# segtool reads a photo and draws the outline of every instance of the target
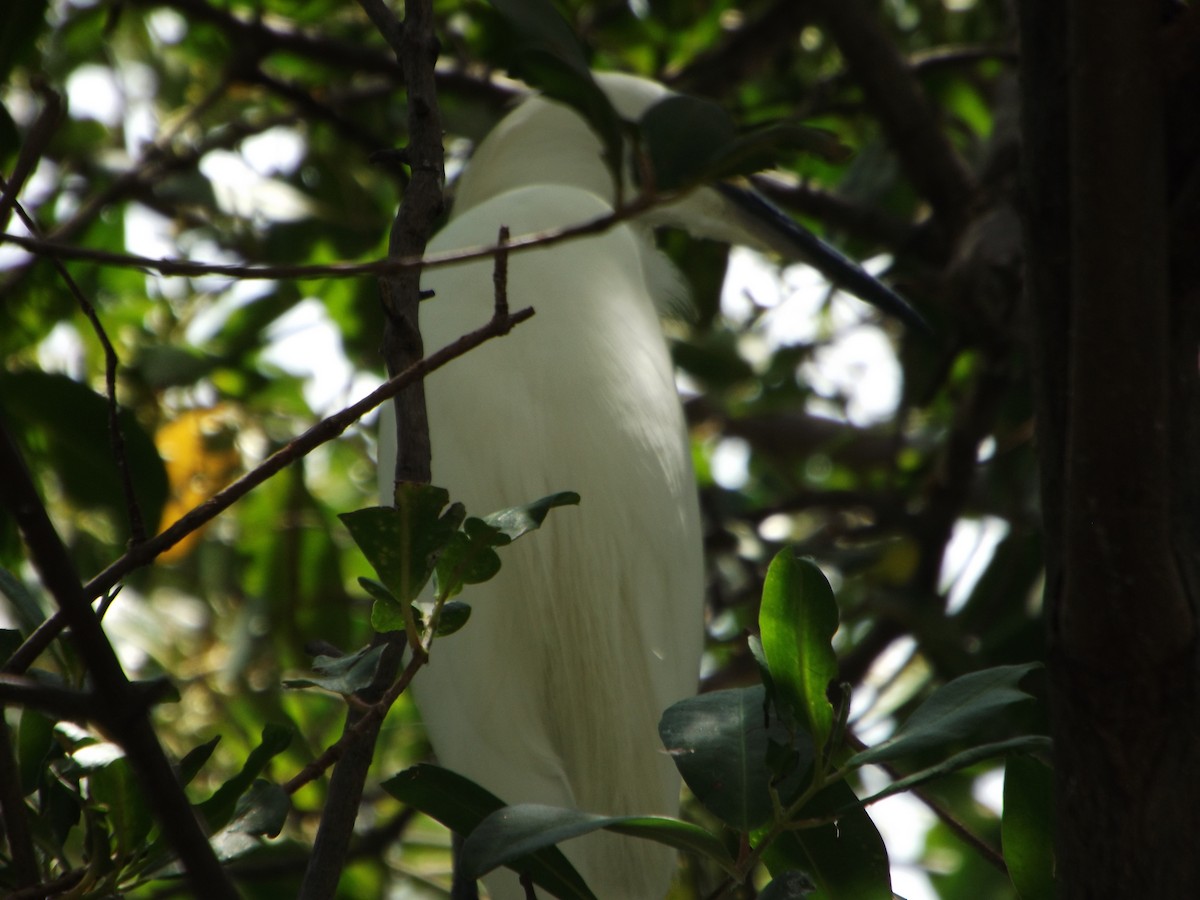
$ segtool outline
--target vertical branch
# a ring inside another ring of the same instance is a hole
[[[441,123],[433,77],[438,47],[434,31],[432,0],[409,0],[405,6],[406,18],[402,25],[383,0],[358,0],[394,52],[403,69],[407,91],[409,145],[402,155],[413,173],[391,231],[388,254],[395,258],[421,258],[443,205],[444,169]],[[335,895],[382,721],[381,715],[356,728],[367,713],[353,706],[347,712],[346,733],[355,735],[331,774],[326,804],[299,900],[324,900]],[[424,350],[419,327],[420,269],[404,269],[380,278],[380,291],[386,320],[383,349],[389,375],[395,376],[423,359]],[[395,399],[397,439],[396,481],[429,483],[430,478],[430,446],[423,383],[419,380],[399,392]],[[390,641],[370,688],[360,698],[370,703],[378,700],[395,679],[401,662],[402,642]],[[376,642],[387,640],[377,634]]]
[[[438,49],[433,20],[431,0],[407,3],[404,26],[397,23],[381,0],[359,0],[394,51],[402,67],[407,88],[409,143],[403,154],[413,173],[394,222],[388,252],[393,258],[418,258],[423,255],[435,221],[443,209],[444,163],[441,122],[434,81],[434,67]],[[389,374],[395,375],[423,357],[423,346],[418,319],[420,269],[405,269],[379,279],[386,321],[383,350]],[[423,385],[419,381],[396,396],[397,459],[395,476],[397,481],[428,482],[430,478],[430,448]]]

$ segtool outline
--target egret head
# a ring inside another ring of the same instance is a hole
[[[531,184],[561,184],[586,189],[612,204],[616,201],[612,176],[602,157],[603,148],[600,139],[581,116],[569,107],[539,95],[532,95],[500,122],[477,148],[456,189],[454,211],[457,215],[505,191]],[[597,73],[595,78],[622,119],[635,122],[653,105],[670,94],[667,88],[655,82],[621,73]]]
[[[507,191],[526,186],[559,184],[585,190],[603,200],[611,209],[617,196],[611,173],[604,160],[601,140],[584,119],[570,107],[535,94],[504,118],[479,146],[458,184],[452,218]],[[823,242],[757,194],[725,183],[695,189],[672,202],[656,206],[638,218],[646,227],[680,227],[697,237],[746,246],[812,265],[837,286],[924,332],[929,327],[905,300],[837,250]],[[594,76],[621,118],[636,123],[647,110],[673,93],[660,83],[620,73],[599,73]]]

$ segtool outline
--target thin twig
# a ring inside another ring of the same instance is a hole
[[[0,244],[10,243],[34,253],[53,255],[63,260],[86,261],[109,266],[148,270],[167,277],[194,277],[215,275],[244,280],[298,280],[357,277],[405,270],[437,268],[494,256],[500,248],[496,245],[487,245],[427,255],[423,257],[382,258],[363,263],[342,262],[322,265],[272,265],[254,266],[207,263],[173,258],[155,258],[107,251],[8,233],[0,233]],[[640,196],[614,211],[576,225],[519,235],[504,246],[508,252],[521,252],[603,232],[656,206],[677,199],[676,195]]]
[[[508,226],[500,226],[497,242],[497,251],[494,258],[493,281],[495,301],[495,315],[499,317],[506,317],[508,313],[508,298],[507,294],[508,280],[508,251],[507,246],[510,236],[510,232]]]

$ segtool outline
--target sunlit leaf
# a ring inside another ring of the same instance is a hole
[[[808,727],[817,748],[823,748],[831,733],[833,722],[833,708],[827,696],[828,685],[837,676],[837,659],[830,642],[838,626],[838,611],[829,583],[815,563],[795,557],[791,550],[785,549],[776,555],[768,570],[759,617],[762,645],[774,685],[787,709]]]

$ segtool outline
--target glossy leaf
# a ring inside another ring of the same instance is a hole
[[[732,873],[734,862],[721,842],[713,835],[697,826],[672,818],[653,816],[610,817],[574,810],[535,804],[521,804],[502,808],[491,814],[474,829],[462,848],[461,864],[470,876],[479,877],[500,866],[510,864],[532,853],[568,840],[602,830],[653,840],[681,850],[704,855]]]
[[[784,708],[807,726],[817,747],[823,748],[831,733],[833,724],[833,708],[827,696],[828,685],[837,675],[837,659],[830,642],[838,626],[838,611],[829,583],[815,563],[795,557],[791,550],[785,548],[775,556],[768,570],[759,617],[762,645],[774,685]]]
[[[665,746],[692,792],[711,812],[736,830],[748,831],[766,822],[771,815],[772,807],[769,789],[773,774],[767,763],[769,743],[788,744],[790,735],[778,722],[768,724],[763,687],[755,687],[712,692],[678,702],[667,709],[659,723],[659,732]],[[805,741],[800,745],[811,763],[811,745]],[[805,761],[797,760],[797,767],[808,768]]]
[[[1008,707],[1031,700],[1031,696],[1017,687],[1020,681],[1041,664],[1032,663],[996,667],[964,675],[940,687],[912,714],[888,740],[854,755],[849,761],[850,766],[886,761],[960,741],[991,721]]]
[[[435,819],[460,836],[467,836],[488,816],[505,807],[502,800],[468,779],[447,769],[431,765],[417,765],[402,772],[380,785],[390,795]],[[557,897],[575,900],[594,900],[594,896],[560,850],[551,847],[540,850],[521,862],[521,868],[529,873],[534,882]]]
[[[987,759],[1012,753],[1050,752],[1051,742],[1048,737],[1037,735],[1027,735],[1002,741],[980,745],[953,755],[942,761],[896,781],[884,789],[858,802],[858,805],[869,805],[890,796],[908,791],[928,782],[943,777]]]
[[[238,808],[238,804],[243,795],[254,785],[273,757],[284,751],[292,741],[293,733],[292,728],[278,725],[267,725],[262,732],[260,742],[250,753],[240,771],[224,783],[206,800],[197,805],[197,810],[210,829],[218,830],[229,824]]]
[[[327,656],[316,656],[312,666],[314,674],[305,678],[288,680],[283,683],[290,688],[316,687],[344,695],[353,694],[369,686],[373,682],[385,645],[365,647],[354,653],[339,657]]]
[[[358,510],[339,516],[387,589],[402,603],[415,600],[433,572],[437,557],[453,538],[466,515],[461,504],[452,504],[443,512],[449,502],[449,493],[444,489],[429,485],[401,484],[396,489],[394,507],[377,507]]]
[[[227,862],[240,857],[262,845],[262,837],[274,837],[281,832],[291,808],[290,797],[281,787],[268,781],[259,778],[239,800],[234,817],[224,828],[212,837],[211,842],[220,860]]]
[[[865,810],[858,808],[839,815],[835,823],[786,831],[777,837],[764,853],[764,860],[772,874],[777,876],[793,870],[803,871],[810,876],[819,889],[822,900],[892,900],[890,870],[886,848],[878,831]],[[823,818],[854,803],[857,798],[845,781],[839,781],[818,793],[796,816],[795,821]]]

